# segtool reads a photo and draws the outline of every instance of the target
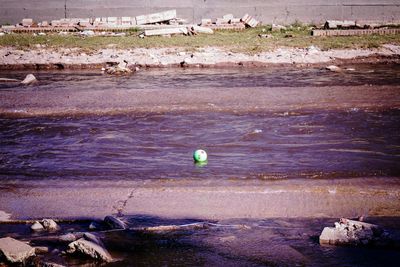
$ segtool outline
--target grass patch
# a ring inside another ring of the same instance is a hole
[[[271,32],[271,26],[265,26],[236,32],[227,30],[217,31],[212,35],[200,34],[195,36],[149,37],[142,39],[138,37],[139,32],[135,30],[127,31],[125,37],[104,37],[100,36],[88,37],[83,37],[71,35],[66,36],[62,36],[55,33],[44,36],[35,36],[31,34],[11,34],[0,37],[0,47],[10,46],[21,49],[31,49],[37,47],[38,44],[53,48],[80,48],[87,51],[110,47],[121,49],[140,48],[181,47],[187,50],[194,50],[197,48],[209,46],[220,47],[236,52],[240,52],[252,54],[273,50],[279,47],[286,47],[303,48],[313,45],[325,50],[331,49],[354,48],[375,48],[387,43],[400,44],[400,35],[375,35],[355,36],[333,37],[315,37],[311,36],[311,27],[298,23],[289,26],[287,30],[283,30],[276,32]],[[267,34],[272,35],[272,38],[260,38],[258,34]]]

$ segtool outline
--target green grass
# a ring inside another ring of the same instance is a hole
[[[141,32],[131,31],[127,31],[125,37],[105,37],[97,36],[93,37],[67,36],[61,36],[55,33],[44,36],[34,36],[31,34],[11,34],[0,37],[0,46],[10,46],[22,49],[29,49],[34,48],[39,44],[47,47],[58,48],[62,47],[69,48],[80,48],[87,51],[110,47],[123,49],[134,48],[182,47],[189,51],[197,48],[209,46],[222,47],[235,52],[242,52],[252,54],[275,49],[279,47],[291,47],[302,48],[314,45],[324,50],[346,48],[375,48],[387,43],[400,44],[400,35],[380,35],[333,37],[315,37],[311,36],[311,28],[297,23],[284,31],[274,32],[271,31],[271,26],[266,26],[240,31],[217,31],[212,35],[200,34],[195,36],[149,37],[142,39],[137,36]],[[273,36],[272,38],[260,38],[258,34],[269,34]]]

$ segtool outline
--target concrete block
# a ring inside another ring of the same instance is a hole
[[[177,17],[177,13],[176,10],[170,10],[162,12],[146,15],[136,16],[136,24],[139,25],[154,23],[166,21],[174,19]]]
[[[33,19],[29,18],[23,18],[21,22],[22,26],[27,27],[31,27],[33,24]]]

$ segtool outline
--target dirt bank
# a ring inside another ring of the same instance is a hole
[[[31,69],[100,68],[108,62],[114,62],[118,63],[126,61],[130,67],[140,66],[145,67],[231,67],[235,66],[242,67],[264,67],[277,64],[292,65],[339,63],[344,61],[361,62],[398,62],[400,58],[400,46],[387,44],[375,49],[348,49],[323,51],[317,47],[311,46],[307,48],[279,48],[273,51],[248,54],[233,52],[223,48],[211,47],[198,48],[191,53],[182,48],[140,48],[120,50],[114,49],[101,49],[94,52],[85,52],[79,49],[62,48],[56,49],[38,47],[32,50],[25,51],[10,47],[0,48],[0,69]]]

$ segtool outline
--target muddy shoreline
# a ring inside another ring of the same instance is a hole
[[[348,49],[323,51],[316,47],[311,46],[305,49],[285,48],[279,48],[273,51],[260,53],[252,55],[229,51],[222,48],[211,47],[199,48],[195,51],[186,51],[182,48],[170,48],[148,49],[141,48],[125,50],[109,49],[102,49],[90,52],[84,52],[78,49],[59,48],[61,49],[39,48],[26,51],[10,47],[0,48],[0,70],[60,70],[100,69],[108,64],[113,64],[127,62],[129,68],[195,68],[263,68],[284,66],[305,67],[323,67],[329,64],[341,65],[366,63],[371,64],[387,64],[400,63],[400,46],[387,44],[380,48],[370,49]]]

